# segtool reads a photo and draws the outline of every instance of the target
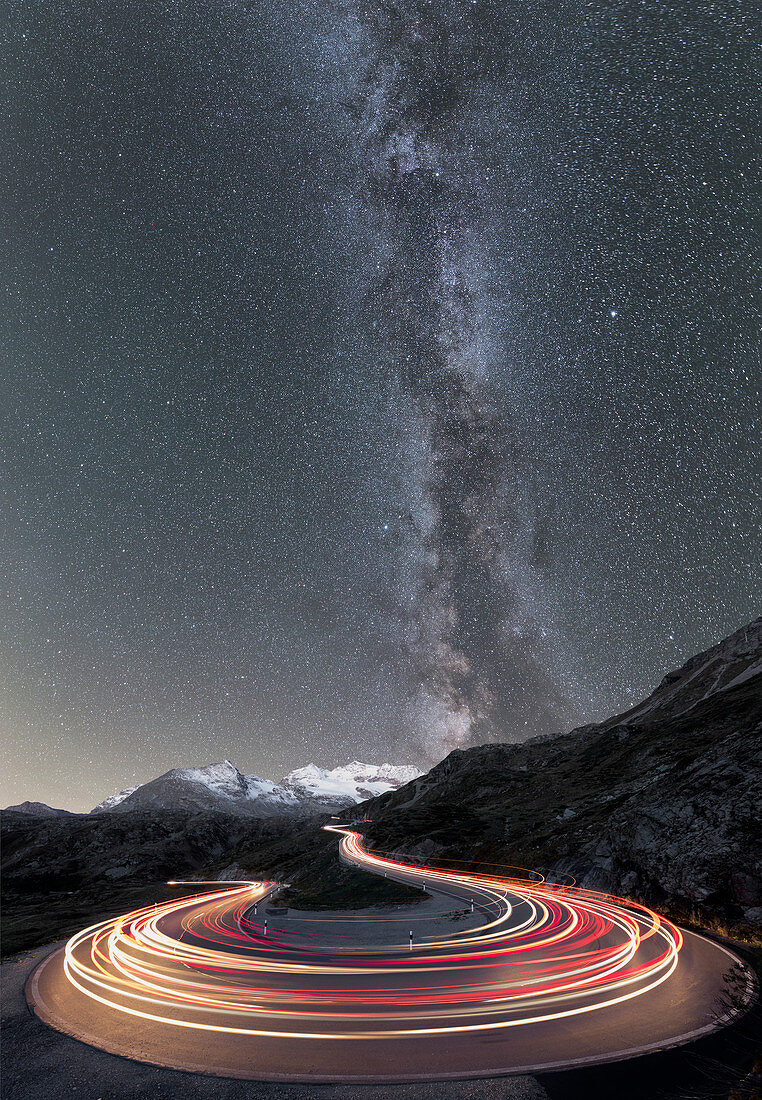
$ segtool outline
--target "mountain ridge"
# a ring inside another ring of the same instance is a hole
[[[60,808],[52,807],[44,803],[37,801],[27,801],[6,807],[3,812],[13,812],[33,817],[66,817],[77,816],[74,812]]]
[[[356,760],[329,770],[311,763],[293,770],[278,783],[257,776],[243,774],[228,759],[197,768],[174,768],[145,783],[129,787],[104,799],[91,810],[89,814],[120,813],[141,810],[180,810],[193,811],[214,810],[265,815],[292,814],[315,814],[348,807],[402,785],[422,773],[412,765],[368,764]],[[39,802],[27,802],[6,808],[6,812],[15,812],[40,817],[72,815],[70,811],[55,809]]]
[[[723,639],[689,658],[680,666],[665,675],[651,694],[627,711],[607,719],[599,725],[609,728],[618,725],[626,725],[654,710],[675,716],[685,713],[712,694],[730,689],[743,677],[748,678],[762,672],[762,615]]]

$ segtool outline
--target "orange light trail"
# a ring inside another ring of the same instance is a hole
[[[511,1028],[598,1011],[636,997],[665,982],[677,967],[682,937],[676,926],[640,904],[569,886],[550,885],[537,874],[533,880],[417,866],[373,854],[364,847],[360,834],[339,824],[325,827],[340,836],[339,857],[347,863],[446,895],[467,906],[474,900],[474,926],[441,936],[422,937],[388,946],[360,946],[297,929],[291,921],[276,929],[268,927],[259,907],[276,883],[246,882],[142,909],[82,930],[66,944],[64,970],[72,985],[97,1002],[138,1018],[207,1031],[313,1039],[387,1039]]]

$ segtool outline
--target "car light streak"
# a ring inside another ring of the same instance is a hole
[[[64,969],[70,984],[98,1003],[139,1018],[186,1028],[245,1035],[318,1039],[388,1039],[513,1028],[598,1011],[634,998],[664,983],[676,969],[683,937],[674,925],[642,905],[580,888],[549,884],[541,876],[493,875],[412,865],[368,852],[358,832],[338,824],[325,827],[339,836],[340,859],[368,871],[444,894],[475,911],[463,910],[469,927],[438,937],[417,937],[410,951],[407,916],[397,945],[359,946],[287,926],[265,929],[263,916],[253,911],[277,884],[268,882],[225,883],[222,889],[152,906],[91,926],[71,938],[65,950]]]

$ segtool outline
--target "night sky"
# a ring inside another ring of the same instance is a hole
[[[167,769],[229,758],[242,770],[277,779],[309,761],[330,767],[354,758],[429,766],[452,748],[561,730],[624,709],[653,688],[665,671],[759,614],[759,397],[752,167],[756,126],[753,5],[741,2],[504,0],[180,0],[85,3],[15,0],[3,41],[3,388],[6,521],[1,804],[32,798],[77,810]]]

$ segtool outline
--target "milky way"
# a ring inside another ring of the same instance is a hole
[[[484,309],[475,272],[483,263],[484,223],[494,217],[481,178],[488,162],[476,148],[482,111],[473,103],[474,92],[494,83],[495,60],[490,39],[493,19],[470,8],[471,18],[464,19],[464,4],[348,5],[346,15],[357,20],[361,80],[350,110],[358,152],[358,214],[375,222],[381,245],[365,292],[366,314],[382,341],[378,351],[401,378],[414,407],[421,446],[413,472],[420,486],[414,524],[419,544],[413,615],[406,638],[413,695],[407,717],[425,754],[435,761],[452,748],[491,739],[544,733],[561,728],[557,682],[543,638],[548,632],[533,597],[532,529],[520,503],[512,452],[517,447],[508,417],[495,406],[485,376],[494,365],[485,354],[479,324]]]
[[[79,809],[170,768],[225,759],[272,780],[309,761],[330,767],[356,757],[426,765],[456,746],[550,732],[624,710],[682,661],[759,614],[759,397],[753,184],[755,12],[744,2],[579,4],[558,0],[227,2],[29,3],[11,2],[2,61],[10,88],[6,151],[0,171],[4,217],[3,396],[9,514],[3,676],[4,803],[30,798]]]

